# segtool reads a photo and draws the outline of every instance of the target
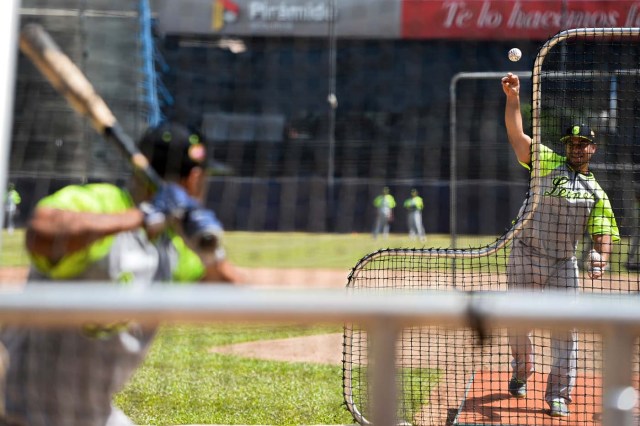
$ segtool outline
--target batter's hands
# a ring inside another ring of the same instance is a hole
[[[223,232],[223,227],[213,211],[202,208],[196,208],[188,211],[183,220],[183,230],[189,241],[187,241],[201,256],[212,255],[219,245],[219,240]]]
[[[198,201],[193,198],[179,185],[170,183],[163,186],[156,194],[151,203],[154,208],[180,223],[188,244],[201,255],[215,251],[218,245],[220,237],[223,231],[222,226],[213,211],[201,207]]]
[[[143,223],[146,230],[149,236],[153,238],[161,233],[164,229],[166,225],[166,217],[165,213],[156,208],[154,205],[148,202],[142,202],[138,207],[143,215]]]
[[[180,186],[176,184],[170,183],[160,188],[151,201],[151,205],[157,210],[171,217],[182,220],[187,212],[200,207],[198,201],[189,196],[187,192]]]
[[[514,96],[515,97],[519,96],[520,86],[519,77],[511,73],[506,73],[508,74],[501,79],[502,85],[503,90],[505,94],[508,97]]]

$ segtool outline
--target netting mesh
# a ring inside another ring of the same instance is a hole
[[[505,291],[512,287],[536,291],[565,289],[593,293],[629,294],[638,292],[637,225],[637,111],[639,46],[637,30],[586,30],[569,31],[548,41],[540,51],[534,68],[532,105],[522,102],[523,122],[531,123],[533,168],[530,189],[514,226],[495,243],[474,249],[387,249],[365,256],[353,269],[347,286],[355,292],[389,289],[416,290]],[[549,424],[551,403],[561,397],[568,403],[571,424],[598,424],[601,419],[602,370],[602,337],[589,330],[559,332],[537,329],[526,336],[505,329],[491,330],[481,345],[474,330],[440,327],[405,329],[397,344],[398,385],[400,390],[398,421],[424,425],[465,424]],[[367,372],[369,343],[366,332],[352,323],[345,326],[343,368],[345,401],[357,422],[369,424],[371,413]],[[566,160],[548,156],[545,146],[561,155],[568,155],[560,140],[567,128],[577,122],[595,130],[598,151],[591,157],[590,174],[564,168]],[[616,234],[611,218],[607,216],[606,198],[607,194],[622,239],[614,243],[605,275],[600,279],[591,279],[589,253],[593,245],[591,235]],[[526,399],[516,383],[510,383],[513,377],[526,382]],[[598,207],[584,211],[580,206],[590,202]],[[520,354],[513,365],[512,349]],[[601,187],[586,183],[594,177]],[[564,175],[574,180],[567,187]]]

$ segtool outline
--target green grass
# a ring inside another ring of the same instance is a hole
[[[405,234],[391,234],[388,239],[373,239],[370,234],[329,234],[257,232],[226,232],[224,242],[229,258],[240,267],[271,268],[321,268],[350,270],[363,256],[384,248],[450,247],[450,236],[443,234],[429,235],[425,244],[410,240]],[[28,259],[24,246],[24,231],[18,228],[12,236],[3,231],[2,238],[2,248],[0,258],[0,266],[27,266]],[[457,247],[477,247],[496,240],[493,236],[459,237]]]
[[[13,234],[10,234],[5,230],[3,228],[1,237],[0,256],[0,267],[11,267],[24,266],[28,265],[29,260],[24,245],[24,229],[16,229]]]
[[[425,243],[414,241],[404,234],[391,234],[388,239],[373,239],[370,234],[331,234],[230,232],[225,235],[225,245],[230,259],[239,266],[250,267],[289,268],[305,268],[350,269],[364,256],[384,248],[411,248],[434,247],[445,248],[450,246],[450,236],[444,234],[428,235]],[[472,237],[459,237],[457,247],[478,247],[494,241],[495,236],[474,236]]]
[[[411,368],[401,367],[398,371],[398,375],[401,379],[401,391],[403,395],[400,399],[404,405],[398,408],[405,421],[412,423],[416,414],[429,402],[429,395],[432,388],[438,381],[443,372],[441,371],[432,369],[420,368],[415,367]],[[353,397],[354,403],[369,412],[370,408],[361,406],[368,402],[368,398],[363,393],[368,391],[368,380],[367,376],[369,373],[367,367],[357,367],[352,370],[352,383],[356,384],[353,388],[354,393]]]
[[[446,234],[429,234],[424,244],[411,240],[404,234],[391,234],[388,239],[373,239],[370,234],[324,234],[267,232],[263,233],[243,232],[226,232],[224,243],[229,257],[237,266],[249,268],[310,268],[342,269],[348,272],[364,256],[384,248],[447,248],[451,246],[450,236]],[[0,258],[0,266],[27,266],[28,259],[24,246],[24,231],[19,228],[12,236],[3,231]],[[465,270],[465,267],[478,271],[496,264],[503,270],[506,257],[500,251],[493,260],[459,260],[456,266]],[[495,241],[496,236],[459,236],[455,245],[459,248],[480,248]],[[614,252],[610,263],[612,272],[624,271],[622,265],[626,259],[626,251],[629,247],[629,241],[625,239],[614,245]],[[441,261],[438,266],[434,260],[434,267],[447,267]]]
[[[116,397],[115,403],[128,414],[136,424],[166,425],[185,424],[229,424],[284,425],[353,423],[351,417],[342,404],[341,366],[267,361],[210,353],[209,349],[214,346],[255,340],[272,339],[324,333],[339,333],[342,329],[336,325],[311,327],[293,326],[220,325],[207,327],[167,327],[162,329],[141,369],[136,373],[124,391]]]

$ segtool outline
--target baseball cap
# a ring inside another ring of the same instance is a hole
[[[181,124],[173,122],[165,122],[156,126],[150,127],[140,139],[138,147],[142,153],[149,161],[154,170],[163,178],[175,178],[186,177],[193,168],[197,166],[207,168],[207,157],[205,145],[198,134],[191,131]]]
[[[589,126],[585,124],[574,124],[565,130],[565,135],[561,138],[561,142],[565,142],[567,140],[572,137],[576,137],[580,138],[585,139],[592,143],[595,143],[595,134],[593,130]]]

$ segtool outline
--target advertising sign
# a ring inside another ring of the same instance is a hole
[[[335,35],[342,37],[372,37],[375,33],[375,38],[400,38],[401,9],[402,5],[401,0],[179,0],[166,0],[160,4],[158,25],[160,31],[165,34],[200,35],[233,35],[313,37],[326,37],[332,30]]]
[[[638,27],[640,23],[640,2],[636,1],[540,0],[525,0],[521,1],[505,0],[404,0],[402,15],[402,37],[416,39],[442,38],[453,39],[533,39],[546,40],[563,29],[586,27]]]
[[[583,27],[640,27],[640,1],[576,0],[320,0],[160,0],[158,20],[160,31],[165,34],[197,35],[325,37],[332,33],[339,37],[382,39],[516,39],[545,40],[563,29]]]

